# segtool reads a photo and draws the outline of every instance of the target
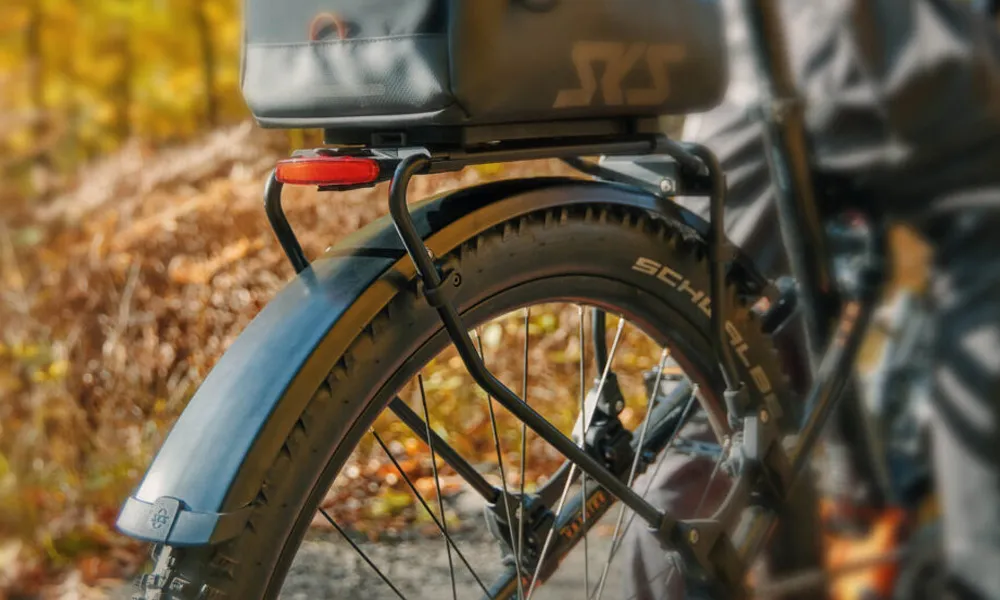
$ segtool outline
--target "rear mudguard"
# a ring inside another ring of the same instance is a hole
[[[134,538],[177,546],[214,544],[236,536],[244,526],[264,475],[299,416],[330,368],[365,325],[390,301],[402,282],[414,278],[414,269],[390,221],[384,217],[348,238],[296,277],[262,310],[219,360],[177,421],[135,493],[126,502],[116,524],[122,532]],[[586,204],[608,204],[635,207],[688,226],[691,236],[706,239],[708,223],[670,201],[631,187],[603,182],[560,178],[536,178],[497,182],[455,191],[411,206],[416,227],[431,251],[440,257],[481,231],[524,214],[553,207]],[[742,255],[735,262],[746,281],[761,290],[767,285]],[[356,302],[365,293],[364,303]]]

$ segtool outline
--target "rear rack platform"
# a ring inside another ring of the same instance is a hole
[[[426,125],[406,127],[390,127],[374,130],[370,128],[360,129],[340,128],[324,130],[324,143],[335,146],[358,146],[376,149],[391,148],[422,147],[431,150],[467,150],[517,142],[538,145],[551,145],[554,140],[570,140],[623,138],[661,134],[664,129],[658,118],[628,118],[618,119],[565,120],[560,121],[470,125]]]

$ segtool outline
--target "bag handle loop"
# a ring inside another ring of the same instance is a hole
[[[325,38],[332,28],[337,34],[338,39],[343,40],[347,38],[347,25],[337,14],[330,12],[321,12],[314,17],[309,26],[309,40],[315,42]]]

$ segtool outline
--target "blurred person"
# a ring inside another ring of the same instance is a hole
[[[942,505],[948,593],[952,599],[1000,599],[1000,234],[1000,40],[995,24],[960,0],[787,0],[781,3],[792,70],[804,101],[815,174],[846,178],[876,200],[881,211],[919,231],[934,249],[930,290],[935,314],[932,439],[937,493]],[[730,85],[724,103],[707,113],[687,118],[683,138],[705,144],[717,154],[728,177],[727,232],[771,278],[787,273],[760,124],[752,114],[759,95],[741,1],[722,0],[730,49]],[[826,445],[835,476],[820,485],[844,506],[878,506],[882,500],[857,429],[859,402],[846,396],[830,429]],[[648,500],[682,518],[705,517],[725,490],[716,485],[701,499],[714,467],[710,460],[665,453],[635,484],[641,490],[653,479]],[[631,527],[625,545],[632,571],[623,596],[643,599],[684,597],[684,578],[671,571],[673,560],[648,531]],[[769,558],[774,573],[819,565],[821,539],[817,530],[807,525],[775,535]],[[808,518],[809,489],[799,489],[782,523]],[[711,435],[706,424],[696,418],[680,435],[691,438]],[[681,198],[677,201],[707,218],[707,198]]]

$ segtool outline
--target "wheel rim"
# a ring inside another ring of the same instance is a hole
[[[661,343],[666,342],[670,346],[672,355],[698,383],[707,388],[707,392],[702,399],[710,406],[720,407],[718,400],[711,392],[719,382],[710,381],[711,365],[699,364],[699,360],[707,357],[703,350],[696,350],[688,342],[694,329],[675,313],[653,317],[641,314],[642,307],[624,302],[616,302],[614,293],[604,295],[592,293],[595,297],[588,299],[588,304],[619,312],[639,328]],[[475,331],[480,331],[484,328],[483,317],[493,317],[497,313],[504,313],[514,307],[523,322],[529,322],[535,308],[516,308],[524,299],[534,297],[548,301],[562,299],[579,301],[579,297],[560,298],[556,295],[539,294],[535,288],[543,282],[532,282],[501,293],[480,303],[476,308],[466,312],[465,316],[467,325],[475,323]],[[448,518],[440,519],[444,506],[444,494],[441,489],[441,480],[437,461],[431,461],[434,483],[433,498],[431,502],[417,501],[427,513],[434,515],[433,507],[439,512],[436,518],[431,518],[444,540],[451,579],[451,584],[446,591],[448,596],[456,597],[458,592],[455,574],[462,569],[473,570],[469,565],[469,559],[461,554],[458,544],[448,530]],[[575,597],[595,598],[601,596],[607,586],[610,562],[622,545],[613,538],[630,528],[634,519],[626,516],[622,509],[615,520],[613,536],[607,560],[595,564],[593,571],[585,567],[580,592]],[[411,368],[401,370],[394,374],[375,397],[373,407],[385,406],[401,387],[396,380],[419,372],[428,361],[426,356],[436,354],[442,341],[440,332],[436,337],[428,340],[418,352],[414,353]],[[499,407],[493,407],[493,402],[486,402],[489,412],[490,430],[497,464],[509,468],[510,464],[517,465],[517,476],[513,478],[522,487],[528,482],[521,463],[531,461],[531,454],[522,450],[516,452],[517,460],[513,463],[505,461],[501,440],[502,434],[508,433],[497,422]],[[577,344],[585,350],[579,354],[577,365],[583,360],[584,368],[578,370],[579,380],[576,398],[576,408],[584,413],[583,398],[579,392],[587,390],[587,375],[586,355],[591,353],[586,343],[587,333],[584,325],[587,315],[582,306],[577,309]],[[531,582],[539,579],[537,569],[528,569],[515,562],[514,568],[521,571],[521,577],[515,577],[514,596],[543,598],[542,587],[536,597]],[[538,342],[529,333],[522,342],[525,349],[519,357],[521,369],[529,373],[520,383],[520,393],[530,405],[532,398],[528,385],[533,366],[528,359],[532,345]],[[423,390],[420,403],[414,406],[417,413],[421,413],[425,424],[434,421],[433,409],[434,399]],[[416,497],[421,495],[416,482],[409,479],[396,460],[391,459],[402,476],[397,481],[401,487],[406,486]],[[385,454],[391,457],[394,453],[390,447],[395,440],[386,438],[379,434],[368,434]],[[415,597],[401,591],[389,574],[383,572],[378,576],[386,581],[390,596],[395,592],[401,597]],[[622,330],[618,329],[611,344],[609,364],[614,365],[618,343]],[[348,532],[338,524],[332,515],[328,514],[324,517],[341,534],[355,543]],[[490,582],[479,577],[471,585],[483,595],[483,590],[491,588]],[[521,423],[517,428],[522,434],[518,439],[521,446],[527,449],[527,441],[531,434],[523,435],[526,430]],[[585,535],[583,539],[584,565],[590,565],[588,549],[589,536]],[[513,546],[524,547],[524,531],[518,528]],[[504,489],[503,499],[510,499],[512,490],[507,488],[508,477],[501,477],[500,482]],[[713,466],[709,487],[716,478],[722,477],[717,460]],[[667,353],[658,349],[651,353],[654,362],[666,358]],[[558,279],[562,282],[573,280],[599,280],[595,277],[567,277]],[[484,346],[483,340],[490,335],[481,333],[475,336],[481,352]],[[367,428],[366,422],[376,420],[361,418],[355,427]],[[604,287],[622,287],[616,282],[602,280]],[[490,362],[490,343],[485,343],[486,361]],[[707,492],[699,499],[699,510],[707,501]],[[423,378],[416,377],[417,388],[425,388]],[[372,561],[367,565],[378,572],[379,566]],[[568,482],[561,496],[569,496]],[[584,488],[589,484],[584,478],[578,488]],[[640,436],[646,433],[641,427],[635,433]],[[587,495],[586,489],[579,489],[579,494]],[[495,319],[486,323],[488,329]],[[523,499],[523,490],[513,490],[520,493]],[[553,281],[548,281],[548,286],[553,287]],[[629,477],[634,478],[635,468]],[[434,542],[426,540],[428,546]],[[585,342],[579,342],[581,335]],[[616,371],[620,366],[612,366]],[[368,562],[367,556],[363,561]],[[650,422],[645,420],[640,423]]]

